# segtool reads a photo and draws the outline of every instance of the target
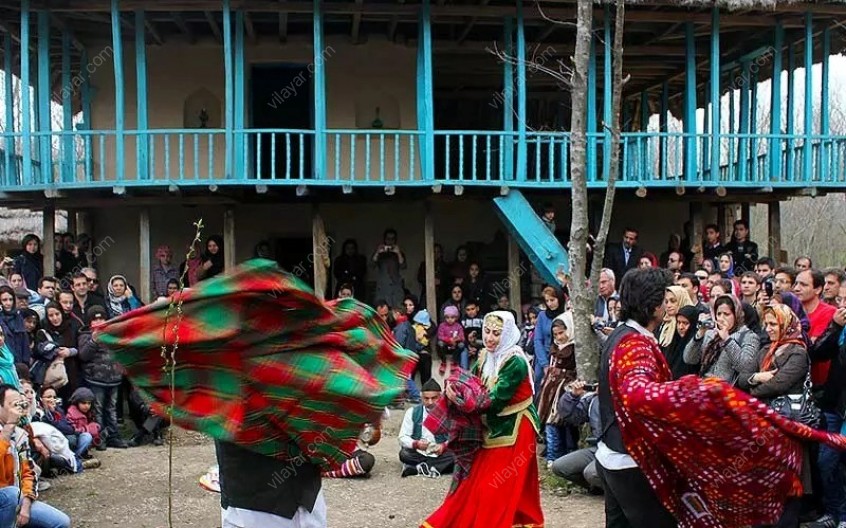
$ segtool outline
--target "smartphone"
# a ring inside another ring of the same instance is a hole
[[[767,295],[770,300],[773,296],[774,292],[774,285],[772,281],[773,280],[768,279],[764,281],[764,288]]]

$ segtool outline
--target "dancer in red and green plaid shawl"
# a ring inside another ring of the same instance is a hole
[[[472,372],[483,380],[490,393],[490,404],[484,412],[484,442],[472,461],[468,476],[449,493],[441,507],[422,523],[422,528],[540,528],[545,524],[540,502],[539,475],[536,453],[536,438],[538,431],[538,418],[533,402],[532,378],[528,358],[517,345],[520,338],[520,332],[511,313],[504,311],[494,311],[485,316],[482,333],[483,349]],[[448,385],[445,396],[454,402],[460,398]]]
[[[156,412],[165,415],[173,403],[172,421],[183,427],[205,433],[215,438],[221,481],[222,528],[321,528],[326,526],[326,509],[321,488],[321,471],[337,470],[353,453],[364,424],[378,422],[384,408],[403,395],[407,380],[416,363],[416,355],[399,347],[387,326],[371,308],[352,299],[323,303],[308,287],[267,260],[253,260],[226,274],[201,282],[197,288],[181,293],[181,316],[164,300],[117,317],[98,329],[94,338],[110,348]],[[168,368],[163,369],[162,346],[170,353],[178,335],[173,381]]]

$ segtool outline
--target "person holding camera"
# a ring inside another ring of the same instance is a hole
[[[597,443],[602,434],[599,406],[595,385],[590,385],[583,381],[577,380],[566,386],[565,390],[557,402],[557,414],[565,425],[579,428],[586,423],[590,423],[591,435],[586,440],[587,447],[574,451],[556,459],[551,466],[552,473],[585,488],[594,493],[602,491],[602,483],[596,469],[595,454],[597,450]]]
[[[401,271],[407,267],[406,257],[397,243],[398,239],[397,232],[393,229],[386,229],[383,235],[383,242],[372,255],[372,261],[377,269],[375,299],[385,299],[392,308],[402,306],[405,293]]]
[[[748,329],[744,323],[744,313],[740,301],[730,295],[720,295],[714,302],[715,318],[707,314],[700,315],[694,339],[684,348],[684,362],[690,365],[699,365],[699,374],[703,377],[717,377],[736,385],[739,373],[748,371],[754,368],[755,356],[761,346],[758,335]]]

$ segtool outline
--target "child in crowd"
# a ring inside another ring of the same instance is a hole
[[[407,315],[396,308],[393,312],[393,317],[395,324],[393,331],[394,336],[397,341],[404,349],[409,350],[419,355],[421,346],[417,341],[415,331]],[[407,393],[406,395],[408,402],[416,404],[420,402],[420,392],[414,381],[414,377],[417,369],[414,370],[407,383]]]
[[[550,362],[542,381],[541,387],[537,396],[538,414],[541,424],[544,424],[547,449],[546,453],[547,467],[551,468],[553,462],[575,448],[577,434],[564,427],[561,419],[556,413],[556,403],[566,385],[576,379],[576,370],[573,313],[568,311],[556,317],[552,324],[552,341],[549,352]]]
[[[34,355],[36,346],[36,336],[41,326],[40,322],[40,318],[37,312],[30,308],[19,310],[24,320],[24,328],[29,337],[29,346],[31,355]]]
[[[554,234],[556,232],[555,213],[556,215],[554,206],[550,203],[546,203],[543,207],[542,221],[547,228]]]
[[[621,312],[621,305],[619,297],[613,296],[608,300],[607,304],[609,316],[609,320],[606,322],[606,326],[611,328],[615,328],[621,324],[620,318]]]
[[[429,345],[429,335],[432,325],[428,311],[425,308],[417,312],[413,318],[412,328],[414,333],[415,339],[418,345],[418,349],[419,359],[416,371],[420,374],[421,387],[431,378],[431,372],[432,360]]]
[[[508,294],[501,294],[497,299],[497,304],[493,308],[494,310],[498,310],[510,312],[514,317],[516,322],[517,318],[517,313],[510,306],[510,300]]]
[[[458,362],[463,369],[469,369],[469,361],[466,349],[464,345],[464,329],[458,321],[459,317],[459,311],[457,307],[453,306],[447,306],[444,310],[444,316],[445,320],[438,325],[437,336],[437,345],[440,358],[442,362],[439,368],[440,375],[443,376],[446,370],[446,362],[448,358],[452,358],[453,365]]]
[[[89,431],[78,433],[67,419],[66,415],[60,407],[61,401],[58,397],[55,389],[51,387],[46,387],[41,389],[41,404],[37,418],[40,421],[50,424],[67,437],[70,447],[79,458],[84,459],[92,458],[88,450],[93,442],[93,438]]]
[[[72,395],[67,411],[66,419],[77,434],[86,433],[91,435],[93,444],[99,450],[105,450],[106,446],[100,435],[100,427],[96,420],[93,409],[93,403],[95,399],[94,393],[89,388],[81,387],[76,390]]]
[[[522,326],[520,340],[518,344],[529,357],[532,361],[534,358],[534,333],[537,320],[538,310],[536,307],[530,307],[527,312],[525,320]]]
[[[478,356],[478,352],[483,346],[481,340],[483,321],[479,315],[480,307],[477,301],[471,300],[467,303],[461,323],[464,328],[464,333],[468,359],[468,363],[474,361]]]

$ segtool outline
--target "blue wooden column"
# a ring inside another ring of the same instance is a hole
[[[697,100],[696,65],[695,30],[693,22],[687,22],[685,27],[686,39],[686,58],[684,110],[684,117],[683,121],[685,136],[685,153],[684,174],[687,181],[692,182],[697,179],[698,166],[697,159],[697,124],[696,120]]]
[[[526,48],[525,29],[522,2],[517,2],[517,18],[516,55],[518,59],[516,64],[517,74],[517,126],[518,133],[517,166],[516,171],[518,181],[525,181],[527,176],[527,97],[526,74]]]
[[[586,150],[587,170],[587,182],[595,182],[597,179],[597,142],[596,138],[597,124],[597,62],[596,37],[592,33],[588,73],[587,114],[586,124],[587,140]]]
[[[640,151],[640,172],[639,179],[647,179],[647,171],[649,167],[648,156],[649,145],[646,136],[650,114],[649,108],[648,91],[641,91],[640,102],[640,131],[642,135],[639,138],[637,143]]]
[[[500,146],[503,150],[503,161],[504,167],[502,173],[506,181],[514,180],[514,142],[513,138],[514,124],[514,67],[510,61],[506,60],[502,62],[504,66],[503,91],[503,131],[507,133],[503,138]],[[513,31],[513,22],[511,17],[506,17],[504,23],[504,45],[507,56],[514,56]]]
[[[773,68],[773,73],[771,85],[771,119],[770,132],[771,136],[768,147],[769,153],[769,163],[770,181],[776,181],[781,180],[782,168],[782,151],[784,147],[784,142],[774,136],[782,134],[781,125],[782,84],[781,75],[783,65],[784,28],[780,20],[776,26],[774,35],[772,64]]]
[[[5,98],[3,102],[5,110],[5,131],[7,135],[5,141],[5,179],[3,183],[7,185],[13,185],[18,184],[17,173],[14,160],[15,150],[15,138],[12,134],[15,132],[14,119],[13,77],[12,72],[13,55],[12,40],[10,33],[5,33],[3,42],[4,50],[4,88]]]
[[[52,172],[52,144],[51,95],[50,68],[50,24],[49,11],[38,11],[38,85],[37,89],[38,111],[38,132],[43,133],[39,137],[39,147],[40,183],[53,183]]]
[[[739,124],[738,149],[738,178],[740,182],[746,182],[748,178],[748,156],[749,158],[748,139],[742,135],[749,133],[749,115],[750,93],[751,71],[751,64],[748,60],[741,63],[741,78],[743,81],[740,86]]]
[[[22,0],[21,12],[21,101],[22,121],[21,125],[22,143],[22,179],[24,185],[33,185],[31,132],[32,124],[30,92],[31,88],[30,71],[30,0]]]
[[[795,71],[796,67],[795,60],[795,52],[792,42],[788,47],[787,100],[786,134],[788,137],[786,148],[787,152],[786,157],[786,181],[796,181],[796,169],[794,160],[795,156],[794,142],[795,126],[795,98],[796,94],[795,85]]]
[[[668,121],[669,107],[669,83],[665,80],[662,84],[659,121],[659,130],[662,134],[659,138],[659,161],[660,179],[665,180],[669,177],[668,167],[669,155],[668,147],[669,145],[669,136],[667,135],[669,131]]]
[[[758,93],[758,79],[757,70],[750,72],[750,80],[749,78],[750,89],[749,129],[752,135],[750,139],[750,155],[751,159],[750,178],[751,181],[759,181],[758,172],[759,174],[758,133],[758,117],[757,113]]]
[[[114,68],[115,84],[115,140],[116,144],[115,167],[115,181],[122,181],[126,179],[125,168],[125,144],[124,129],[125,107],[123,60],[123,54],[119,5],[119,0],[111,0],[111,21]]]
[[[830,160],[832,145],[827,137],[830,133],[830,92],[829,87],[831,46],[830,37],[830,28],[826,27],[823,31],[823,47],[821,89],[821,103],[820,126],[819,133],[824,136],[821,142],[820,155],[820,165],[819,174],[821,179],[828,177],[830,166]]]
[[[711,181],[718,181],[720,176],[721,146],[720,77],[720,13],[718,7],[713,7],[712,12],[712,27],[710,53],[710,72],[711,120],[713,131],[711,138],[711,169],[710,173]]]
[[[703,180],[705,178],[705,172],[710,170],[710,143],[707,136],[711,133],[710,108],[710,84],[706,83],[704,85],[704,104],[703,131],[704,137],[701,145],[702,151],[701,159]]]
[[[234,69],[235,73],[234,82],[234,150],[235,154],[233,172],[233,177],[240,180],[248,178],[247,167],[247,153],[245,131],[245,72],[244,11],[240,9],[236,11],[235,24]],[[325,163],[325,156],[315,143],[315,151],[316,161],[321,160]],[[320,99],[326,100],[324,96],[320,98],[315,85],[315,100]],[[315,163],[315,174],[322,174],[319,170]],[[315,112],[315,121],[318,116]]]
[[[233,77],[232,26],[230,0],[223,0],[223,19],[224,65],[225,103],[225,140],[226,144],[225,153],[225,159],[224,178],[230,180],[233,176],[234,138],[233,133],[233,111],[234,107],[233,94]]]
[[[84,66],[82,70],[83,80],[81,87],[82,113],[82,122],[80,128],[87,130],[92,130],[93,128],[91,121],[92,117],[91,105],[92,101],[92,93],[90,82],[90,72]],[[91,136],[84,136],[85,154],[85,181],[89,182],[93,181],[93,149]],[[87,50],[83,50],[81,54],[81,63],[86,66],[89,63]]]
[[[61,182],[71,182],[75,180],[75,159],[73,129],[73,119],[72,98],[73,90],[71,75],[71,37],[68,29],[64,29],[62,36],[62,59],[61,82],[62,110],[63,118],[61,146]]]
[[[314,0],[313,33],[314,79],[314,129],[315,133],[314,152],[314,170],[316,179],[326,179],[326,160],[327,156],[326,139],[327,116],[326,95],[325,65],[323,60],[324,40],[323,14],[320,0]],[[336,151],[335,156],[341,155]]]
[[[735,167],[736,157],[735,158],[737,141],[736,116],[735,112],[736,104],[735,90],[732,88],[728,93],[729,99],[728,103],[729,109],[728,130],[727,132],[729,136],[728,146],[727,181],[734,181],[737,172]],[[733,70],[729,70],[729,87],[733,86],[731,79],[736,78],[737,73]]]
[[[140,181],[150,179],[149,154],[149,137],[145,134],[148,127],[148,121],[147,100],[148,96],[147,77],[146,36],[145,15],[144,10],[135,10],[135,44],[137,88],[136,87],[137,122],[136,126],[138,133],[136,137],[137,177]]]
[[[809,10],[805,15],[805,31],[804,54],[805,79],[804,102],[804,126],[803,169],[802,180],[807,182],[813,179],[813,152],[812,137],[814,132],[813,121],[813,77],[812,73],[813,59],[813,15]]]
[[[423,0],[420,13],[417,64],[417,90],[418,130],[423,134],[420,140],[421,166],[423,178],[430,181],[435,179],[434,154],[434,111],[432,46],[430,0]]]
[[[611,146],[612,141],[610,128],[613,120],[612,93],[613,88],[612,69],[612,61],[613,35],[611,25],[611,8],[610,4],[606,4],[604,8],[604,55],[603,88],[603,120],[605,124],[604,128],[603,151],[603,181],[607,182],[610,176],[611,156],[612,151]]]

